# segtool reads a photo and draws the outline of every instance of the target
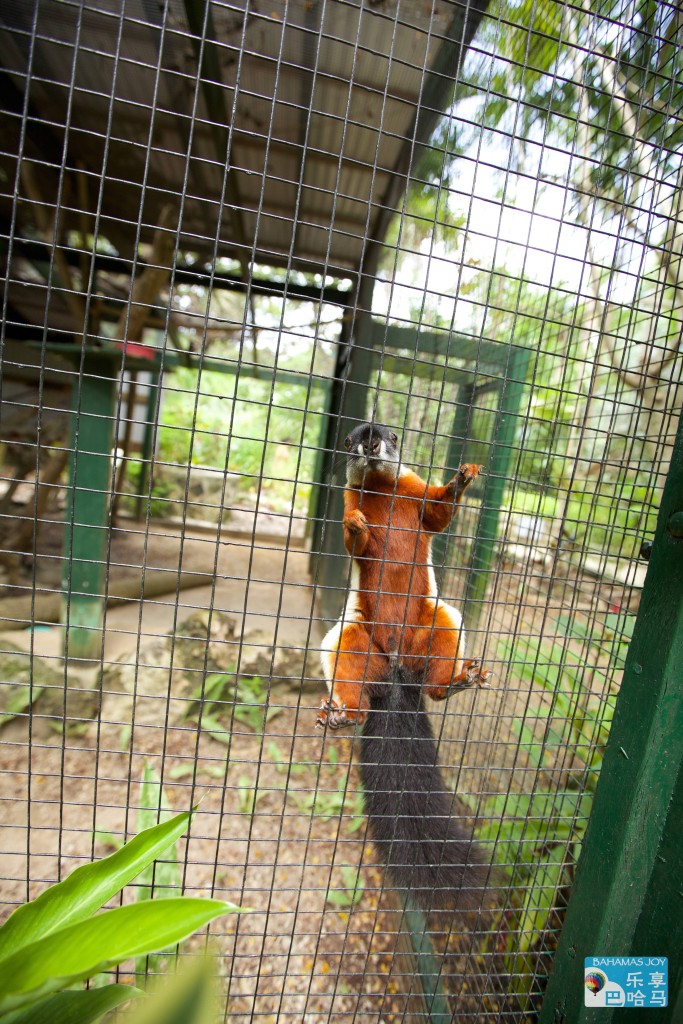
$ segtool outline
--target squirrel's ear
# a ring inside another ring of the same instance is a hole
[[[347,436],[344,442],[344,446],[348,451],[351,445],[351,439],[350,435],[348,436]]]
[[[396,444],[398,441],[398,437],[393,431],[390,435],[390,440],[391,438],[392,443]]]

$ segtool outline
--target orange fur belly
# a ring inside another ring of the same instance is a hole
[[[372,635],[373,641],[385,653],[396,651],[407,654],[411,652],[416,633],[424,621],[427,604],[425,598],[421,595],[371,591],[360,589],[358,605],[358,619]]]

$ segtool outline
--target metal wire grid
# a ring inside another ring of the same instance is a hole
[[[167,371],[175,296],[183,293],[174,257],[153,328],[161,340],[159,376],[149,392],[189,399],[185,422],[164,423],[164,401],[150,400],[152,434],[141,521],[110,517],[121,456],[114,451],[107,507],[104,595],[111,593],[119,570],[135,568],[141,587],[157,567],[171,579],[168,595],[106,609],[99,653],[100,685],[88,659],[61,660],[72,630],[68,600],[66,626],[9,634],[37,677],[43,663],[57,670],[44,690],[58,696],[57,706],[41,711],[40,697],[3,729],[5,800],[9,818],[4,901],[12,907],[82,861],[107,850],[98,832],[127,837],[136,831],[145,763],[152,765],[173,807],[185,808],[207,793],[179,859],[184,891],[215,893],[257,908],[254,916],[212,928],[224,953],[225,1019],[405,1020],[420,1013],[414,963],[397,942],[402,916],[384,893],[388,886],[357,823],[359,785],[348,740],[313,733],[318,677],[312,663],[322,624],[316,599],[328,588],[343,593],[350,580],[339,555],[334,585],[322,582],[320,560],[310,576],[298,529],[311,515],[296,488],[320,488],[318,453],[339,449],[344,427],[314,399],[335,378],[343,394],[354,385],[349,367],[336,364],[332,306],[315,300],[308,324],[294,325],[298,265],[295,232],[272,284],[254,268],[263,258],[259,241],[278,81],[289,65],[282,28],[269,126],[252,129],[264,156],[253,231],[241,254],[249,267],[242,310],[213,314],[211,300],[225,280],[220,231],[232,208],[227,167],[222,167],[216,231],[196,240],[209,259],[196,272],[194,319],[196,383],[180,383]],[[529,973],[546,971],[566,894],[543,860],[522,874],[532,851],[549,844],[571,861],[571,844],[586,815],[584,803],[564,814],[515,811],[516,794],[558,793],[568,776],[579,790],[588,788],[608,696],[619,682],[618,629],[605,637],[608,617],[636,610],[639,578],[635,556],[667,464],[673,418],[681,403],[676,346],[649,337],[648,363],[670,357],[670,384],[659,422],[651,417],[645,446],[623,417],[647,406],[628,380],[628,341],[657,316],[679,316],[644,264],[646,246],[623,248],[617,271],[640,285],[616,363],[585,348],[586,336],[604,325],[604,310],[579,310],[594,298],[590,272],[616,274],[589,254],[568,256],[587,269],[576,290],[544,289],[536,306],[521,286],[506,294],[500,278],[518,282],[538,250],[559,264],[560,245],[541,246],[529,226],[520,276],[493,273],[505,244],[501,219],[512,205],[505,197],[516,181],[533,180],[538,203],[544,157],[558,146],[547,126],[526,143],[539,154],[535,174],[515,164],[521,122],[535,101],[514,96],[513,116],[486,133],[461,102],[433,153],[441,164],[433,178],[410,181],[460,205],[462,237],[485,247],[488,284],[470,303],[482,338],[498,340],[496,318],[506,316],[513,340],[530,319],[540,324],[507,475],[508,493],[538,493],[528,543],[519,543],[514,511],[503,519],[483,605],[468,645],[498,672],[495,691],[451,703],[439,723],[440,758],[468,813],[499,827],[480,840],[502,851],[508,881],[493,888],[491,912],[475,921],[436,923],[435,941],[451,951],[439,963],[463,1019],[523,1019]],[[57,362],[48,375],[52,343],[73,334],[58,313],[71,294],[90,308],[108,298],[94,259],[70,288],[62,278],[64,252],[82,256],[85,246],[61,238],[58,220],[40,230],[39,208],[90,215],[94,240],[107,238],[102,207],[121,65],[146,64],[155,79],[138,206],[122,211],[132,254],[115,265],[132,279],[149,260],[154,221],[146,218],[144,202],[156,142],[152,134],[165,48],[153,63],[124,49],[127,29],[146,21],[123,5],[108,9],[113,65],[107,120],[98,132],[78,128],[78,59],[85,48],[85,9],[72,4],[74,35],[65,42],[65,138],[98,137],[104,156],[96,204],[87,208],[66,193],[71,170],[66,145],[55,162],[31,150],[32,86],[40,80],[41,17],[49,5],[35,4],[27,28],[13,31],[24,49],[23,100],[13,176],[8,177],[7,268],[3,304],[3,406],[6,413],[35,408],[35,423],[26,437],[2,436],[19,453],[31,452],[36,478],[47,447],[43,439],[60,406],[51,389],[109,378],[86,366],[85,346],[72,369]],[[460,365],[451,333],[458,325],[458,305],[444,325],[433,311],[445,294],[427,276],[415,289],[417,307],[405,312],[411,258],[433,267],[444,259],[437,242],[444,216],[424,243],[410,243],[412,193],[400,200],[398,236],[385,248],[383,285],[371,310],[353,288],[367,268],[345,269],[331,259],[332,233],[312,285],[320,290],[337,278],[340,339],[346,345],[363,313],[445,334],[445,359],[408,352],[406,375],[388,369],[391,350],[382,344],[365,413],[400,426],[406,462],[436,481],[453,471],[445,438],[461,399],[449,390],[444,365]],[[156,525],[151,512],[171,499],[154,491],[164,468],[186,470],[204,436],[225,439],[217,506],[252,506],[246,530],[221,521],[200,533],[194,515],[211,504],[192,495],[189,471],[179,490],[180,523]],[[626,480],[596,490],[591,510],[605,502],[606,530],[562,537],[558,529],[582,514],[569,505],[577,477],[620,441],[647,494],[642,514],[623,526],[613,513],[626,496]],[[5,523],[36,520],[27,570],[16,547],[4,582],[11,597],[30,596],[32,620],[43,626],[40,597],[65,589],[46,569],[65,562],[54,536],[65,515],[39,507],[39,488]],[[575,701],[569,719],[538,710],[559,700],[524,680],[552,671],[559,646],[562,669],[599,656],[583,696],[595,696],[603,709],[578,739],[560,728],[581,721],[582,707]],[[579,427],[556,416],[540,449],[566,463],[554,511],[545,513],[531,455],[539,388],[586,406]],[[189,202],[195,125],[207,121],[199,106],[209,19],[236,14],[234,5],[213,3],[195,37],[195,73],[173,71],[191,95],[187,149],[175,196],[179,213],[173,248],[180,248],[182,211]],[[487,99],[498,99],[494,71],[501,65],[500,34],[518,27],[504,12],[494,9],[455,77]],[[566,5],[560,29],[588,57],[612,45],[640,8],[607,18]],[[464,599],[466,558],[476,538],[481,495],[476,494],[455,523],[456,538],[445,553],[443,595]],[[663,138],[639,191],[615,215],[621,240],[633,218],[660,218],[669,156]],[[538,899],[533,962],[504,964],[506,927],[520,929],[519,906],[529,891]],[[495,448],[497,423],[485,393],[467,407],[461,454]],[[252,372],[265,331],[275,336],[269,362],[301,378],[300,394],[279,401],[274,374],[260,396]],[[264,686],[213,702],[221,729],[200,728],[194,720],[210,702],[206,682],[218,674],[266,680]],[[223,396],[205,366],[232,365],[237,399],[214,425],[198,426],[202,405]],[[13,378],[26,363],[11,342],[34,324],[42,341],[30,396],[14,391]],[[285,526],[269,536],[263,526],[267,489],[284,483],[268,445],[296,456],[286,478],[292,493],[269,517]],[[390,66],[400,28],[414,23],[415,6],[403,3],[374,12],[386,25]],[[492,171],[501,183],[498,223],[488,229],[476,221]],[[230,148],[238,103],[252,99],[239,84],[249,22],[243,18],[227,140]],[[58,174],[43,196],[26,196],[21,161]],[[560,230],[576,222],[573,197],[587,198],[567,177],[560,214],[544,218]],[[43,297],[36,320],[18,316],[12,286],[30,286]],[[189,39],[178,5],[168,4],[157,26],[163,38]],[[27,279],[22,244],[39,238],[48,254],[48,268]],[[202,340],[218,326],[238,333],[234,352],[208,353]],[[342,485],[340,476],[327,481],[318,516],[327,531],[341,530],[329,501]],[[76,443],[51,445],[81,454],[94,418],[75,405]],[[375,150],[363,162],[374,183],[390,89],[386,78]],[[307,38],[312,71],[325,33],[327,0]],[[266,439],[251,471],[236,463],[231,453],[256,439]],[[474,142],[458,155],[461,180],[449,180],[450,156],[468,122]],[[119,384],[110,419],[120,440],[130,416]],[[593,204],[585,230],[598,239],[615,235]],[[229,498],[226,470],[256,486],[240,501]],[[448,296],[467,294],[467,259],[461,254]],[[507,380],[509,363],[494,373],[476,358],[473,382]],[[164,458],[159,445],[188,433],[183,459]],[[353,80],[364,48],[359,18],[348,69]],[[292,3],[258,18],[284,27],[297,9]],[[202,589],[180,590],[187,565],[206,576]],[[535,32],[521,67],[530,69],[539,37],[552,46],[552,32]],[[341,152],[353,122],[350,88],[341,121]],[[644,90],[637,102],[642,126],[658,109]],[[526,819],[514,849],[504,827],[516,814]],[[557,62],[550,75],[559,88],[575,74]],[[301,414],[294,433],[281,427],[280,412]],[[244,413],[259,410],[263,421],[247,430],[239,425]],[[651,43],[664,47],[670,28],[663,4],[662,27]],[[572,161],[585,161],[578,117]],[[340,158],[331,198],[333,224],[343,163]],[[5,483],[26,483],[6,457]],[[603,624],[602,649],[596,656],[589,636]],[[659,71],[674,97],[676,67]],[[296,186],[295,224],[305,195],[303,177]],[[306,367],[289,365],[297,347],[309,358]],[[330,339],[326,362],[319,368],[322,332]],[[584,633],[568,635],[561,618],[579,623]],[[303,157],[318,147],[306,128]],[[356,353],[370,350],[361,333],[353,339]],[[565,335],[567,345],[557,353],[549,341]],[[424,14],[426,37],[441,35]],[[45,486],[57,496],[64,492],[60,480]],[[126,324],[136,304],[123,298]],[[589,158],[599,167],[605,155],[596,148]],[[555,915],[539,917],[550,897]],[[621,103],[616,85],[604,101]],[[92,705],[71,706],[77,692]],[[370,237],[371,206],[361,234]]]

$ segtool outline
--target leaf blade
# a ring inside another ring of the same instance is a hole
[[[140,990],[132,986],[112,984],[102,988],[79,991],[69,991],[57,993],[3,1017],[2,1024],[44,1024],[48,1021],[52,1024],[91,1024],[101,1018],[104,1014],[128,1001],[145,994]]]
[[[125,885],[171,845],[185,832],[190,820],[190,812],[183,812],[169,821],[143,831],[118,851],[103,859],[77,868],[62,882],[52,886],[33,901],[17,908],[0,929],[0,966],[6,958],[13,955],[20,949],[50,934],[85,918],[100,908]]]
[[[241,909],[227,902],[207,899],[182,897],[132,904],[116,908],[58,930],[21,949],[0,963],[0,1013],[20,1008],[43,996],[111,968],[126,960],[176,944],[220,915],[237,912]]]

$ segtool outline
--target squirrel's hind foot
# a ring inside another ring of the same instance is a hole
[[[491,682],[493,675],[492,671],[482,668],[480,659],[472,659],[474,660],[465,661],[460,674],[452,680],[448,687],[446,696],[448,697],[454,693],[476,686],[480,688],[490,688]]]
[[[320,706],[320,710],[316,722],[316,728],[322,728],[327,727],[335,730],[352,726],[357,722],[361,723],[364,719],[365,715],[357,710],[351,710],[347,709],[346,704],[337,705],[331,700],[327,699],[323,699]]]
[[[446,700],[456,693],[474,687],[489,688],[493,675],[492,671],[482,668],[480,659],[464,660],[461,670],[457,676],[453,676],[450,680],[439,685],[427,685],[426,694],[431,698],[438,701]]]

